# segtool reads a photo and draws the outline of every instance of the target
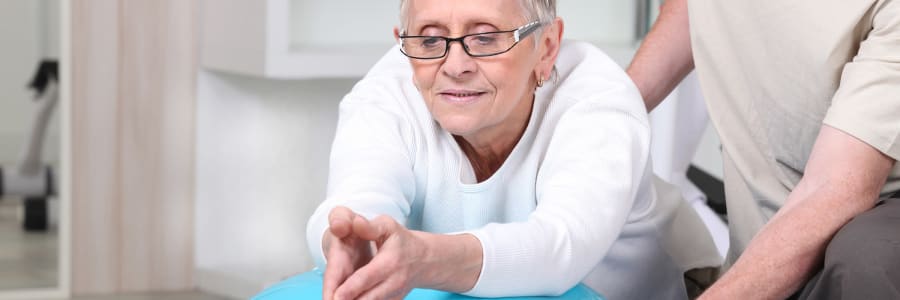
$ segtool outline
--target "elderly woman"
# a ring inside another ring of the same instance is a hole
[[[393,30],[401,51],[386,55],[341,102],[339,123],[332,151],[327,198],[310,219],[307,234],[309,247],[319,268],[324,270],[323,299],[398,299],[414,288],[427,288],[483,297],[561,294],[581,282],[610,299],[677,299],[686,297],[683,275],[687,269],[718,264],[719,259],[699,220],[676,199],[663,200],[655,188],[649,161],[650,132],[643,101],[625,73],[607,57],[588,44],[561,42],[563,22],[555,16],[554,0],[401,0],[401,28]],[[673,228],[691,231],[681,237],[673,236]]]

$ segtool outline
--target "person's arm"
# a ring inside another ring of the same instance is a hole
[[[873,207],[895,161],[867,144],[841,131],[825,125],[820,132],[801,181],[789,196],[784,207],[780,209],[751,242],[745,251],[730,270],[702,295],[701,299],[785,299],[802,286],[822,260],[826,246],[834,234],[854,216]]]
[[[409,159],[405,154],[405,147],[396,129],[397,123],[391,120],[390,114],[368,104],[342,102],[341,118],[332,151],[327,198],[312,215],[307,226],[307,239],[310,251],[319,269],[323,271],[323,299],[343,299],[336,296],[338,288],[353,274],[371,262],[375,254],[370,247],[370,241],[361,237],[353,231],[353,222],[380,215],[388,215],[400,222],[406,221],[415,184]]]
[[[414,180],[408,178],[412,168],[404,163],[405,157],[375,145],[402,145],[401,141],[390,142],[368,129],[368,137],[338,133],[340,141],[347,136],[356,136],[355,144],[363,145],[364,151],[345,151],[344,143],[336,143],[333,162],[332,177],[329,183],[329,197],[314,214],[308,227],[308,238],[310,249],[319,266],[323,271],[323,299],[400,299],[413,288],[428,288],[456,292],[471,290],[480,273],[482,261],[482,249],[477,239],[472,234],[444,235],[408,230],[399,222],[404,222],[409,212],[409,189],[414,188]],[[366,107],[364,119],[374,122],[359,122],[378,129],[379,124],[387,124],[384,119],[372,118],[380,114],[375,107]],[[368,139],[379,139],[376,144],[370,144]],[[363,158],[370,155],[363,153],[372,153],[375,157]],[[355,158],[350,159],[350,153],[354,153]],[[379,215],[369,222],[373,215]],[[321,216],[328,214],[327,220]]]
[[[410,152],[409,138],[413,133],[400,104],[396,84],[383,78],[363,78],[341,102],[337,128],[331,149],[326,198],[311,216],[307,225],[307,245],[317,267],[323,271],[323,297],[330,300],[334,292],[346,278],[371,260],[373,254],[367,241],[360,238],[352,232],[352,224],[355,218],[373,218],[379,215],[389,215],[403,225],[410,211],[410,203],[415,195],[416,183]],[[400,55],[387,55],[385,60]],[[390,72],[390,68],[380,72]]]
[[[331,151],[326,198],[311,216],[307,225],[307,242],[314,261],[320,270],[326,270],[325,238],[331,224],[330,216],[334,208],[342,206],[365,218],[373,218],[379,215],[388,215],[405,224],[410,208],[410,202],[414,195],[416,182],[412,170],[412,166],[401,131],[403,127],[402,122],[396,118],[392,112],[386,110],[385,104],[365,99],[355,99],[349,94],[341,104],[340,109],[339,123]]]
[[[628,74],[640,91],[643,98],[648,112],[655,108],[694,68],[690,38],[687,0],[667,0],[662,7],[659,17],[641,45],[627,70]]]
[[[349,275],[334,291],[334,299],[354,299],[358,298],[397,299],[414,288],[430,288],[479,297],[500,297],[560,295],[572,288],[600,262],[619,235],[634,202],[649,156],[649,124],[637,114],[629,114],[596,102],[585,101],[562,119],[557,127],[537,184],[538,205],[527,221],[501,224],[495,223],[461,234],[445,235],[409,230],[389,217],[380,217],[370,220],[358,217],[353,218],[353,230],[360,238],[375,242],[376,254],[368,264]],[[637,99],[637,92],[621,85],[615,90],[591,95],[603,99]],[[572,149],[588,149],[603,156],[571,155]]]
[[[307,228],[307,244],[318,268],[323,271],[323,299],[356,299],[360,296],[381,299],[400,298],[412,288],[422,287],[457,292],[461,292],[471,289],[481,270],[481,248],[476,238],[470,234],[444,235],[432,234],[410,230],[404,227],[416,192],[416,180],[413,171],[414,156],[408,152],[417,147],[409,143],[416,141],[412,118],[405,111],[400,89],[395,78],[398,72],[408,72],[404,57],[393,48],[340,103],[339,120],[331,153],[327,197],[310,218]],[[374,240],[376,247],[369,246]]]
[[[873,207],[893,165],[900,156],[900,121],[897,117],[900,107],[897,101],[900,90],[900,61],[897,56],[900,51],[900,1],[883,1],[874,7],[872,26],[852,61],[845,64],[841,73],[840,86],[834,95],[804,171],[804,176],[788,197],[786,203],[753,239],[743,254],[729,271],[703,295],[703,299],[764,299],[785,298],[801,287],[822,262],[824,250],[835,233],[854,216]]]

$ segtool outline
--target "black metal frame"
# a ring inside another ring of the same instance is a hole
[[[403,54],[411,58],[427,60],[428,59],[440,59],[445,57],[449,52],[451,42],[459,42],[463,47],[464,52],[471,57],[485,57],[499,55],[508,52],[514,47],[523,39],[534,32],[544,24],[540,22],[536,21],[522,26],[516,29],[504,31],[498,31],[470,34],[455,38],[439,36],[404,35],[400,35],[401,45],[400,49]],[[471,54],[468,46],[465,42],[465,39],[474,36],[481,36],[495,34],[499,34],[502,33],[513,33],[514,35],[515,42],[506,49],[500,52],[485,54]],[[442,55],[433,57],[421,57],[410,55],[404,50],[403,43],[403,39],[409,39],[412,38],[428,38],[441,39],[445,41],[444,51]]]

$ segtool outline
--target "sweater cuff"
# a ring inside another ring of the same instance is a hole
[[[307,226],[307,239],[308,249],[311,256],[312,257],[316,267],[324,272],[327,262],[323,248],[322,241],[325,233],[328,229],[328,225],[327,214],[314,214]]]
[[[528,256],[522,252],[528,247],[506,247],[506,249],[500,249],[496,247],[497,241],[492,240],[491,237],[484,228],[465,232],[471,234],[477,238],[481,244],[483,252],[482,267],[478,280],[472,289],[461,294],[476,297],[498,297],[507,296],[511,290],[515,290],[515,286],[510,286],[511,282],[510,279],[515,278],[520,276],[514,276],[516,269],[515,262],[521,263],[520,257]]]

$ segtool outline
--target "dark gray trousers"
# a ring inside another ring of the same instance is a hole
[[[799,299],[862,299],[866,300],[887,299],[900,299],[900,200],[899,193],[870,210],[857,216],[838,231],[826,249],[823,268],[817,273],[795,297]]]

